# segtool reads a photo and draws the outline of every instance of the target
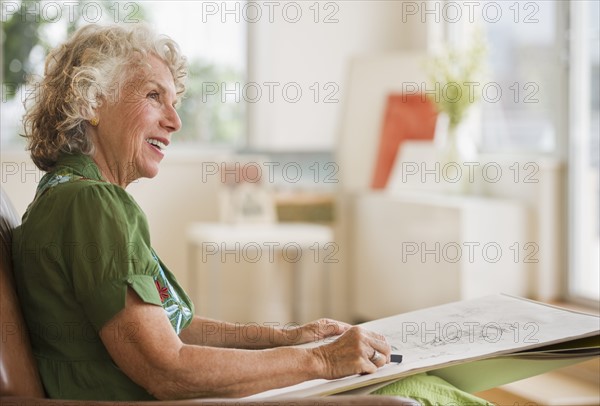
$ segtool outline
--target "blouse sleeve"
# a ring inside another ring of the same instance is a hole
[[[66,211],[69,218],[65,219],[64,241],[66,242],[67,267],[70,271],[76,300],[80,303],[87,317],[97,331],[108,321],[125,307],[127,287],[131,287],[145,303],[161,306],[161,301],[154,282],[159,270],[159,266],[152,253],[147,222],[144,214],[129,194],[117,185],[89,183],[90,185],[79,189],[71,201],[71,207]]]

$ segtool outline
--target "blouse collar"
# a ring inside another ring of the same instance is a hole
[[[90,156],[80,153],[62,153],[58,160],[57,164],[53,172],[64,169],[68,169],[71,174],[93,180],[102,181],[106,181],[102,176],[98,167]]]

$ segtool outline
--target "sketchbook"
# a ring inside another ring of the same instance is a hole
[[[261,398],[323,396],[337,394],[366,393],[397,379],[422,372],[438,375],[460,389],[471,393],[484,390],[582,361],[600,355],[600,317],[564,309],[517,297],[500,294],[476,299],[451,303],[410,312],[361,324],[366,328],[384,334],[394,351],[403,355],[403,362],[398,364],[388,364],[372,374],[351,376],[335,380],[312,380],[288,387],[262,392],[249,398]],[[336,338],[329,338],[322,341],[302,345],[306,347],[322,345]]]

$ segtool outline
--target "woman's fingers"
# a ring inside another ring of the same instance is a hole
[[[352,327],[333,343],[320,347],[325,357],[328,370],[326,374],[328,378],[337,378],[354,374],[372,373],[389,362],[391,348],[384,336],[364,329],[360,327]]]
[[[377,367],[381,367],[385,365],[388,362],[386,357],[378,351],[373,349],[373,353],[369,359],[369,361]]]
[[[381,367],[390,362],[391,347],[388,343],[386,338],[382,335],[371,331],[366,331],[370,353],[369,361],[377,367]]]
[[[371,347],[376,351],[381,354],[381,358],[384,360],[384,364],[390,362],[391,347],[384,336],[380,334],[371,332],[371,336],[372,340],[370,342]],[[381,366],[383,365],[378,365]]]
[[[351,328],[352,326],[346,323],[345,323],[330,319],[324,318],[318,320],[314,322],[317,326],[319,332],[320,338],[324,338],[332,336],[340,335]]]
[[[363,333],[365,342],[371,350],[370,354],[372,355],[376,350],[386,361],[389,360],[391,353],[391,347],[387,341],[386,337],[384,335],[362,328],[358,327],[360,331],[362,335]]]
[[[299,343],[315,341],[330,337],[338,336],[342,334],[352,327],[351,325],[345,323],[330,319],[323,318],[304,325],[300,327],[302,337]]]

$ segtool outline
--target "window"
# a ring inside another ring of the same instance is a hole
[[[551,153],[555,152],[557,141],[557,132],[561,128],[560,113],[563,101],[555,96],[560,93],[563,74],[563,65],[561,44],[562,38],[557,29],[559,2],[549,1],[512,1],[492,2],[488,1],[481,4],[481,22],[489,44],[488,60],[489,78],[489,85],[483,94],[482,115],[482,131],[481,148],[486,151],[503,152],[538,152]]]
[[[242,18],[244,1],[215,2],[201,1],[163,1],[141,2],[102,0],[84,0],[80,1],[5,1],[1,2],[3,73],[1,115],[2,127],[2,145],[22,145],[22,139],[16,135],[22,132],[20,120],[24,112],[22,102],[30,90],[24,83],[24,76],[31,74],[42,75],[46,51],[65,40],[68,34],[80,25],[92,23],[119,23],[130,24],[144,21],[156,27],[158,32],[168,35],[177,41],[188,58],[190,69],[187,97],[179,110],[183,125],[181,130],[174,139],[174,143],[206,143],[236,146],[243,144],[246,136],[246,106],[239,98],[240,88],[246,76],[246,19]]]
[[[487,58],[482,79],[474,85],[473,90],[480,101],[481,134],[478,142],[480,152],[511,152],[556,153],[557,135],[563,126],[560,112],[564,110],[562,101],[556,98],[556,92],[564,91],[564,57],[565,45],[559,32],[561,7],[560,2],[520,0],[502,1],[473,1],[430,0],[421,6],[422,18],[429,22],[430,51],[436,53],[445,42],[456,48],[468,48],[476,37],[484,36],[487,49]]]
[[[594,1],[570,2],[571,11],[570,106],[569,171],[569,270],[569,294],[571,298],[597,304],[600,299],[600,236],[599,201],[600,107],[600,57],[599,53],[600,31],[600,3]]]
[[[438,16],[437,24],[429,25],[430,47],[433,51],[445,39],[454,44],[468,44],[475,28],[482,28],[488,43],[488,83],[492,84],[489,93],[483,93],[480,150],[484,152],[532,153],[539,156],[546,154],[567,159],[568,181],[565,199],[568,203],[566,247],[564,252],[568,254],[567,288],[566,292],[568,299],[598,306],[600,302],[600,206],[599,169],[600,141],[600,1],[586,0],[566,2],[521,0],[468,2],[433,0],[427,3],[431,14]],[[500,89],[502,96],[497,98],[494,89]]]
[[[179,143],[199,142],[235,146],[243,145],[246,135],[246,105],[240,96],[246,77],[247,64],[246,21],[251,16],[245,15],[244,0],[223,2],[205,1],[161,1],[142,3],[148,14],[148,19],[160,32],[168,35],[178,42],[184,54],[188,57],[190,72],[187,85],[188,93],[179,111],[182,122],[182,129],[173,140]]]

